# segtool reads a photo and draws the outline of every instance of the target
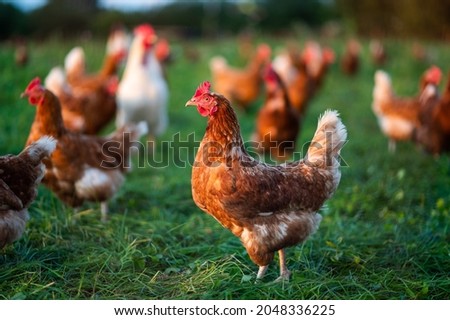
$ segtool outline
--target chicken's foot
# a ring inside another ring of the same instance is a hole
[[[279,253],[280,273],[280,278],[279,276],[276,280],[276,282],[285,281],[289,281],[291,273],[288,269],[286,265],[286,259],[285,250],[283,249],[281,249],[277,252]]]

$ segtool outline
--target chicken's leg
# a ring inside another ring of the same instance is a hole
[[[258,271],[256,279],[258,280],[262,278],[265,274],[268,268],[268,265],[264,266],[260,266]]]
[[[109,210],[107,201],[104,201],[100,203],[101,211],[101,221],[103,222],[107,222],[108,218],[108,212]]]
[[[396,144],[395,140],[391,139],[389,139],[388,146],[388,151],[391,153],[395,153],[396,149]]]
[[[286,265],[286,261],[285,250],[283,249],[281,249],[277,252],[279,253],[280,273],[280,277],[275,281],[289,281],[289,280],[291,273],[288,269]]]

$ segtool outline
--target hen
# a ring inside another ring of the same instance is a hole
[[[85,55],[84,50],[80,47],[73,48],[67,55],[65,59],[65,70],[68,82],[73,88],[76,94],[80,91],[84,94],[88,92],[94,92],[107,86],[112,77],[117,77],[118,68],[123,60],[126,56],[128,48],[128,36],[123,29],[115,29],[110,35],[107,42],[106,54],[101,68],[97,73],[87,74],[85,68]]]
[[[300,243],[317,230],[322,217],[318,212],[326,200],[329,199],[338,186],[341,174],[338,158],[346,139],[346,130],[336,111],[326,111],[319,120],[317,129],[305,159],[276,166],[267,165],[252,158],[244,148],[237,117],[229,102],[224,96],[211,92],[209,82],[204,82],[199,86],[194,95],[185,105],[196,106],[201,116],[208,117],[206,132],[197,152],[192,172],[192,192],[194,201],[199,208],[211,215],[236,236],[240,238],[250,257],[259,267],[257,278],[263,277],[277,250],[279,252],[280,264],[280,279],[289,279],[290,274],[285,261],[285,248]]]
[[[354,76],[358,72],[360,65],[360,56],[361,46],[356,39],[352,39],[347,42],[346,46],[345,51],[341,59],[341,68],[345,75]]]
[[[44,175],[45,167],[42,162],[44,158],[49,157],[56,147],[56,142],[53,138],[44,136],[27,147],[18,156],[10,155],[0,156],[0,249],[20,238],[25,228],[26,222],[29,219],[28,208],[37,195],[37,189],[40,182]]]
[[[439,96],[436,84],[428,84],[421,96],[421,107],[419,113],[419,119],[420,125],[417,129],[415,135],[415,140],[428,152],[437,155],[443,152],[450,152],[450,73],[442,97]]]
[[[97,134],[111,122],[115,116],[116,112],[116,105],[115,92],[117,85],[117,78],[111,78],[108,83],[104,84],[108,86],[98,88],[95,92],[81,92],[75,93],[73,87],[68,84],[63,70],[58,67],[54,67],[49,73],[45,80],[45,86],[57,96],[61,104],[63,121],[66,128],[71,131],[89,134]]]
[[[321,50],[320,66],[317,73],[312,75],[314,85],[313,86],[313,95],[322,87],[324,80],[326,74],[327,74],[330,67],[334,62],[335,60],[335,56],[334,51],[330,48],[326,47]]]
[[[276,56],[273,62],[273,68],[280,76],[286,88],[289,98],[289,100],[293,108],[300,114],[304,114],[306,111],[306,107],[311,97],[313,89],[313,79],[307,69],[308,59],[309,57],[302,56],[295,48],[289,48],[287,53],[281,54]]]
[[[244,69],[241,69],[229,66],[224,57],[220,56],[213,57],[210,61],[210,68],[212,76],[212,82],[215,90],[226,97],[238,106],[245,110],[249,108],[250,106],[259,96],[262,83],[262,77],[261,75],[264,65],[270,61],[271,50],[269,46],[265,44],[258,45],[258,47],[254,56],[249,61],[247,65]]]
[[[393,91],[391,80],[388,74],[384,71],[378,70],[375,74],[375,84],[373,92],[373,96],[372,109],[378,120],[381,130],[389,139],[389,143],[388,148],[390,152],[394,152],[396,147],[396,141],[410,140],[413,136],[413,132],[419,125],[419,116],[420,102],[419,97],[397,97]],[[428,82],[436,85],[440,82],[441,72],[439,68],[430,67],[423,75],[420,81],[419,88],[421,92]]]
[[[59,100],[53,93],[42,86],[39,78],[35,78],[28,86],[23,95],[29,98],[29,103],[37,107],[36,115],[29,134],[26,144],[29,145],[45,135],[54,136],[58,141],[56,148],[49,160],[44,162],[47,168],[43,183],[50,189],[64,202],[73,207],[79,207],[86,201],[97,201],[101,202],[102,221],[106,221],[108,209],[107,201],[117,192],[124,181],[124,174],[130,167],[130,149],[141,135],[146,133],[145,123],[123,127],[108,137],[103,138],[75,133],[68,131],[63,124]]]
[[[312,94],[314,94],[321,87],[330,65],[334,63],[335,57],[334,52],[331,48],[327,47],[322,48],[322,47],[318,42],[314,41],[308,41],[305,45],[305,47],[302,53],[302,58],[305,62],[307,71],[311,78],[313,83]]]
[[[257,150],[261,152],[268,153],[276,159],[281,160],[289,158],[295,149],[295,145],[299,131],[300,121],[298,112],[292,108],[286,89],[281,79],[269,64],[265,72],[264,77],[266,92],[266,99],[257,116],[256,123],[256,129],[251,141],[257,142]]]
[[[15,48],[15,52],[14,56],[15,62],[17,66],[23,67],[27,65],[29,60],[29,52],[25,39],[21,38],[20,38],[16,41]]]
[[[153,28],[148,23],[135,28],[134,33],[134,38],[131,45],[127,63],[116,96],[117,105],[118,109],[116,119],[116,126],[119,127],[132,122],[146,121],[149,129],[149,140],[153,140],[157,136],[163,134],[167,127],[168,123],[168,114],[167,107],[169,96],[168,86],[164,76],[161,64],[155,56],[154,47],[157,37]]]
[[[383,44],[380,40],[372,40],[369,46],[371,57],[375,65],[379,66],[384,65],[387,59],[387,54],[385,48]]]

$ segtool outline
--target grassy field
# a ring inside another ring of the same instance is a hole
[[[450,163],[448,154],[437,158],[423,153],[410,143],[399,144],[395,154],[387,153],[387,139],[381,134],[371,108],[374,67],[368,56],[368,41],[363,41],[364,51],[361,72],[354,79],[344,76],[337,65],[333,65],[322,89],[311,103],[300,135],[301,145],[313,136],[319,114],[328,108],[338,109],[348,130],[349,141],[341,152],[347,166],[342,168],[342,181],[336,193],[323,210],[324,219],[317,233],[302,245],[288,249],[288,264],[293,272],[290,283],[272,283],[278,275],[278,266],[275,260],[263,282],[254,284],[257,267],[250,260],[238,239],[197,208],[192,200],[190,182],[191,166],[184,161],[172,161],[179,150],[180,159],[192,161],[196,147],[205,130],[206,121],[193,109],[183,107],[200,82],[209,79],[208,60],[214,54],[223,54],[236,64],[242,63],[232,40],[224,40],[226,45],[215,42],[194,42],[202,57],[197,63],[187,62],[182,54],[183,45],[176,43],[172,44],[176,60],[168,69],[170,88],[170,126],[161,141],[179,141],[158,146],[152,164],[134,170],[128,177],[124,186],[110,204],[111,218],[105,225],[100,222],[99,205],[87,205],[77,214],[64,205],[43,186],[30,210],[31,217],[24,235],[19,241],[0,251],[0,299],[450,299],[450,231]],[[36,110],[18,96],[34,76],[45,77],[52,66],[62,64],[65,55],[75,44],[85,47],[89,71],[99,69],[105,47],[102,41],[53,41],[32,44],[30,64],[24,68],[14,67],[12,48],[4,43],[0,48],[0,154],[21,152]],[[410,53],[412,42],[388,41],[389,63],[383,68],[391,74],[395,89],[400,95],[412,95],[417,92],[419,76],[429,64],[413,60]],[[430,43],[434,61],[446,71],[449,66],[450,48],[448,44]],[[248,138],[252,132],[259,103],[248,114],[238,113],[244,138]],[[339,55],[344,45],[343,41],[329,40]],[[276,48],[287,43],[280,39],[266,39]]]

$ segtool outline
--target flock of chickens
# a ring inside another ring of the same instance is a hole
[[[224,57],[216,56],[210,60],[211,82],[202,82],[186,105],[195,106],[200,115],[207,118],[206,132],[197,153],[191,181],[193,199],[199,208],[209,214],[241,240],[250,257],[259,267],[257,278],[263,277],[276,251],[280,259],[280,280],[289,279],[290,273],[286,265],[284,249],[303,241],[318,229],[321,219],[319,210],[335,191],[340,181],[339,153],[347,138],[347,132],[336,111],[328,110],[320,118],[306,157],[294,162],[284,162],[291,158],[309,102],[320,89],[331,64],[335,62],[334,51],[310,40],[301,50],[291,45],[272,59],[272,48],[266,44],[259,45],[249,56],[247,66],[243,69],[230,66]],[[108,202],[124,183],[126,173],[130,168],[130,149],[143,135],[152,142],[165,131],[169,123],[167,110],[169,95],[165,66],[170,56],[170,47],[166,40],[159,39],[151,25],[145,24],[135,28],[131,42],[126,30],[119,28],[113,31],[108,40],[103,66],[97,74],[86,74],[84,50],[77,46],[67,54],[63,67],[54,67],[43,82],[38,78],[33,79],[22,94],[37,111],[23,152],[17,156],[0,156],[0,248],[18,239],[23,233],[28,216],[27,209],[37,195],[37,187],[42,181],[61,201],[76,209],[86,201],[101,202],[102,221],[107,220]],[[396,141],[410,139],[420,144],[428,151],[435,154],[450,150],[450,83],[441,98],[437,89],[442,74],[437,67],[431,67],[422,77],[419,96],[412,98],[398,98],[393,92],[390,77],[383,71],[376,71],[372,106],[382,131],[390,140],[389,149],[394,150]],[[256,118],[255,130],[251,139],[257,151],[279,161],[280,165],[269,165],[250,156],[244,146],[236,113],[231,106],[246,110],[259,98],[263,91],[266,96]],[[341,61],[343,71],[350,75],[358,71],[360,44],[351,40]],[[379,42],[370,45],[375,58],[380,64],[387,58],[383,47]],[[105,138],[97,135],[115,118],[116,130]],[[120,80],[118,70],[125,59],[126,65]]]

